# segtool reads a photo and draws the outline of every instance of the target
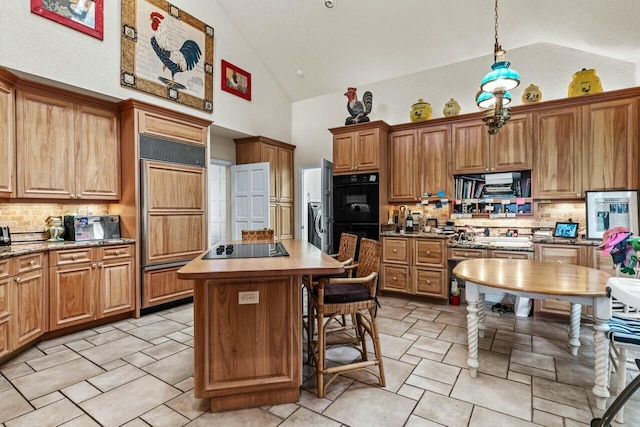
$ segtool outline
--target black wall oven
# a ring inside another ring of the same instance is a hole
[[[333,223],[334,245],[333,252],[336,253],[339,246],[341,232],[345,232],[372,239],[379,240],[379,176],[376,172],[367,174],[341,175],[333,177]]]

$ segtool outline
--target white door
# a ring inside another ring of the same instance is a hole
[[[225,162],[216,160],[211,162],[208,168],[209,176],[209,183],[208,187],[209,195],[209,241],[208,248],[217,242],[227,240],[227,169],[230,164]]]
[[[333,180],[333,163],[325,159],[322,159],[321,176],[321,185],[322,203],[321,207],[322,227],[322,250],[326,253],[331,253],[333,245],[333,198],[332,194]]]
[[[231,166],[231,240],[241,240],[241,231],[269,228],[269,162],[238,165]]]

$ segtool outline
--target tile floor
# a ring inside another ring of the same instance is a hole
[[[593,374],[592,329],[583,326],[581,351],[575,358],[568,353],[566,325],[491,313],[487,317],[488,332],[480,345],[480,372],[475,380],[470,378],[466,366],[466,308],[422,303],[400,298],[382,297],[378,318],[387,382],[383,389],[365,384],[371,379],[364,374],[341,377],[333,383],[324,399],[316,399],[313,369],[305,365],[305,380],[299,403],[220,413],[207,413],[208,401],[193,398],[193,332],[192,305],[187,305],[42,342],[0,366],[0,427],[37,426],[276,426],[537,426],[569,427],[588,426],[592,418],[601,414],[595,407],[591,391]],[[640,396],[636,395],[626,408],[626,426],[640,426]],[[335,348],[327,355],[335,364],[348,361],[355,356],[351,350]]]

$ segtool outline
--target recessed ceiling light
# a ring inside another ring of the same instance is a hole
[[[298,77],[302,78],[304,76],[304,72],[302,70],[298,69],[299,70],[295,70],[297,71],[295,72]]]
[[[336,0],[323,0],[324,6],[329,9],[330,9],[334,8],[336,4]]]

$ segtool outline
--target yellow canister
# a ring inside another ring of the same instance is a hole
[[[451,98],[445,105],[443,109],[443,113],[445,117],[453,116],[459,114],[461,110],[461,108],[458,102],[453,98]]]
[[[583,69],[573,74],[573,77],[568,89],[568,97],[572,97],[603,92],[603,90],[600,79],[596,74],[596,69]]]
[[[414,122],[429,120],[432,116],[432,108],[430,104],[425,102],[420,98],[417,103],[413,104],[411,108],[410,117],[411,121]]]
[[[531,83],[524,91],[521,98],[522,103],[531,103],[538,102],[542,100],[542,93],[539,88],[539,87]]]

